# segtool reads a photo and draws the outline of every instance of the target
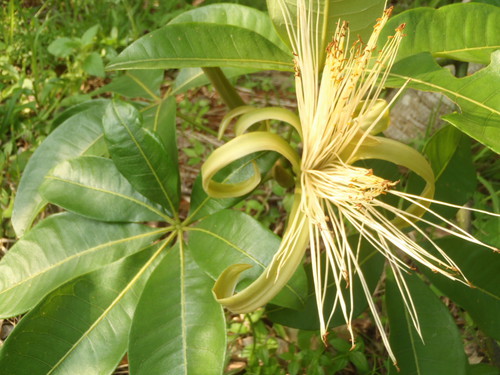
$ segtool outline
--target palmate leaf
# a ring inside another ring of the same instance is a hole
[[[72,110],[60,120],[66,118],[55,131],[51,133],[35,152],[24,170],[15,199],[12,217],[12,224],[18,236],[22,235],[31,225],[33,221],[40,211],[45,206],[46,202],[39,193],[38,190],[47,172],[61,162],[81,155],[94,153],[102,154],[105,148],[103,137],[101,121],[104,111],[110,101],[104,100],[98,100],[78,107]]]
[[[147,278],[163,254],[158,248],[150,248],[118,262],[70,281],[51,293],[38,305],[24,317],[9,336],[0,352],[0,367],[3,374],[28,374],[32,375],[61,374],[75,374],[96,375],[111,374],[114,370],[126,351],[130,326],[136,305]]]
[[[423,53],[400,60],[393,66],[386,86],[393,87],[400,87],[407,82],[408,87],[422,90],[442,93],[455,102],[460,108],[460,113],[456,112],[443,117],[444,120],[450,123],[473,138],[489,147],[495,151],[500,153],[500,89],[500,50],[491,55],[491,63],[485,68],[470,76],[459,78],[454,77],[449,70],[440,67],[429,53]]]
[[[131,105],[123,102],[113,101],[107,108],[103,121],[105,136],[111,156],[118,169],[138,192],[151,200],[160,204],[168,210],[172,215],[176,215],[180,197],[180,178],[178,172],[176,153],[176,148],[167,150],[155,134],[147,131],[141,127],[142,123],[138,111]]]
[[[245,272],[237,288],[242,289],[259,276],[270,262],[280,245],[280,239],[260,223],[251,217],[239,211],[223,210],[206,218],[195,226],[189,228],[189,245],[195,259],[202,269],[215,280],[228,267],[234,264],[248,264],[254,266]],[[271,302],[277,305],[293,308],[299,308],[304,304],[307,291],[307,279],[303,268],[299,267],[295,274],[285,287]]]
[[[0,262],[0,317],[8,317],[20,314],[33,307],[49,292],[61,284],[82,274],[91,271],[141,250],[164,233],[164,229],[152,228],[138,224],[117,224],[97,222],[69,213],[65,213],[51,216],[40,223],[14,245]]]
[[[465,375],[467,362],[459,332],[452,317],[446,308],[426,284],[415,275],[410,276],[403,274],[416,308],[420,324],[423,342],[415,329],[408,313],[393,275],[389,272],[386,282],[386,302],[390,328],[390,342],[398,363],[399,371],[391,365],[390,374],[409,375],[448,374]]]
[[[490,63],[490,54],[500,48],[500,7],[485,4],[473,3],[462,3],[458,4],[451,4],[438,9],[426,8],[411,9],[396,16],[389,20],[379,40],[379,47],[381,48],[389,36],[394,34],[394,29],[402,23],[406,24],[404,37],[399,48],[397,58],[399,60],[409,56],[418,54],[422,52],[430,52],[434,57],[447,58],[463,61],[475,62],[485,64]]]
[[[217,375],[222,373],[224,365],[224,357],[226,346],[225,320],[222,308],[214,299],[211,292],[213,282],[197,265],[193,260],[189,250],[182,244],[178,244],[170,250],[151,276],[140,299],[133,321],[130,336],[129,358],[131,374],[140,375],[158,375],[163,374],[178,375]]]
[[[185,23],[167,25],[141,38],[129,46],[107,66],[107,70],[128,69],[160,69],[195,67],[233,67],[281,70],[288,70],[293,69],[291,54],[286,53],[273,43],[256,32],[238,26],[204,23]]]
[[[141,222],[162,220],[166,215],[158,204],[152,202],[137,192],[119,172],[112,160],[100,157],[90,156],[84,156],[61,163],[46,175],[44,183],[40,186],[40,192],[45,199],[68,210],[96,220],[115,222]]]

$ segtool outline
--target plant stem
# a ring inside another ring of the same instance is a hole
[[[222,71],[219,67],[210,67],[206,68],[202,68],[204,72],[216,90],[219,94],[226,105],[231,109],[244,105],[245,103],[228,80]]]

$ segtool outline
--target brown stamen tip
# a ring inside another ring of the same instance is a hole
[[[398,372],[400,372],[400,369],[397,363],[397,361],[394,361],[393,364],[397,371]]]
[[[405,29],[406,25],[406,23],[403,23],[399,25],[395,30],[397,32],[401,32]]]
[[[329,345],[328,342],[327,338],[330,332],[326,331],[328,332],[325,332],[322,336],[322,340],[325,346],[328,346]]]

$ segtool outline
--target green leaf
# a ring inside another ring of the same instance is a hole
[[[40,189],[42,196],[48,201],[58,205],[68,210],[90,218],[102,221],[123,222],[141,222],[162,220],[165,216],[160,207],[137,192],[119,172],[112,160],[99,157],[83,156],[62,163],[57,166],[45,176],[45,180]]]
[[[130,98],[147,98],[153,100],[157,99],[160,94],[160,86],[164,79],[164,71],[161,69],[154,69],[150,70],[138,70],[127,72],[120,77],[114,78],[112,82],[93,92],[93,94],[97,95],[104,92],[112,92]]]
[[[160,253],[158,249],[152,248],[113,264],[70,281],[51,293],[29,313],[24,317],[7,339],[0,353],[0,366],[4,373],[37,375],[54,374],[111,374],[125,354],[132,317],[142,289]]]
[[[137,224],[108,224],[89,220],[73,214],[66,213],[52,216],[41,222],[13,246],[0,262],[0,317],[7,317],[14,316],[24,312],[35,305],[49,292],[58,286],[73,278],[134,253],[142,249],[165,232],[165,229],[152,228]]]
[[[500,322],[498,318],[500,314],[500,272],[500,254],[496,253],[491,250],[454,237],[449,237],[435,241],[451,259],[453,259],[474,287],[472,288],[459,282],[455,282],[433,272],[424,273],[437,288],[467,311],[475,322],[483,332],[500,341]]]
[[[491,365],[483,363],[478,363],[480,364],[469,365],[467,369],[467,375],[500,375],[500,369]]]
[[[86,32],[81,36],[81,41],[84,46],[88,46],[92,44],[94,39],[97,34],[101,25],[97,24],[84,31]]]
[[[49,45],[47,49],[49,53],[57,57],[63,58],[69,56],[77,49],[81,47],[81,42],[77,39],[64,37],[60,37],[55,40]]]
[[[319,24],[318,29],[321,34],[326,18],[327,24],[326,32],[320,37],[320,49],[324,52],[328,43],[330,43],[339,20],[348,21],[351,33],[351,37],[355,39],[359,36],[366,41],[371,34],[377,18],[381,16],[386,2],[381,0],[316,0],[311,3],[314,8],[312,18],[315,19],[319,10]],[[280,4],[281,0],[267,0],[268,7],[270,16],[278,32],[285,41],[289,40],[283,15]],[[289,8],[293,22],[296,20],[296,0],[287,0],[286,3]],[[307,0],[306,4],[310,3]]]
[[[293,70],[292,57],[277,46],[256,32],[238,26],[203,23],[188,23],[167,25],[141,38],[129,46],[115,59],[108,65],[107,69],[163,69],[193,67],[233,67],[284,70]]]
[[[277,153],[265,152],[260,152],[245,158],[243,158],[220,171],[213,179],[218,182],[231,183],[235,183],[249,179],[254,173],[252,161],[256,162],[262,175],[265,175],[272,167],[278,158]],[[247,195],[239,197],[222,199],[209,197],[202,186],[201,176],[198,176],[193,186],[190,205],[189,220],[191,222],[198,220],[222,210],[233,206],[247,197]]]
[[[435,57],[444,58],[488,64],[490,60],[490,54],[500,47],[500,7],[483,4],[471,3],[461,3],[448,5],[438,9],[426,8],[411,9],[392,18],[385,27],[379,41],[380,49],[387,40],[387,36],[394,35],[394,29],[402,23],[406,24],[404,37],[399,48],[397,60],[424,52],[429,52]]]
[[[213,282],[197,265],[193,260],[189,250],[182,244],[174,247],[170,250],[151,276],[144,290],[134,315],[130,337],[129,357],[131,373],[138,375],[144,374],[148,375],[163,374],[217,375],[223,373],[226,344],[225,323],[222,307],[214,300],[211,290]]]
[[[98,149],[98,153],[102,153],[105,147],[103,137],[101,121],[106,107],[109,101],[100,100],[77,106],[80,111],[74,114],[70,112],[71,116],[64,121],[57,129],[52,132],[33,154],[25,169],[21,179],[15,200],[12,223],[17,235],[21,236],[31,225],[35,218],[47,202],[39,194],[38,190],[43,181],[45,175],[54,167],[61,162],[82,155],[89,154]]]
[[[215,4],[204,6],[183,13],[171,20],[168,24],[188,23],[192,22],[203,23],[211,23],[237,26],[239,27],[254,31],[274,44],[287,53],[289,50],[275,30],[271,20],[267,14],[256,9],[242,5],[225,3],[226,4]]]
[[[97,52],[93,52],[87,56],[82,63],[82,68],[87,74],[92,75],[99,77],[105,77],[104,64],[102,58]]]
[[[436,191],[434,199],[448,203],[459,205],[465,204],[472,196],[476,190],[477,186],[476,170],[472,159],[471,144],[470,140],[467,136],[462,136],[454,153],[445,168],[440,175],[436,182]],[[453,207],[450,207],[437,204],[433,204],[431,209],[446,218],[451,218],[456,215],[457,209]],[[445,154],[447,148],[443,147],[442,155]],[[431,218],[429,214],[426,218]]]
[[[111,156],[118,169],[138,192],[151,200],[160,204],[173,214],[177,212],[180,196],[180,179],[178,171],[177,161],[175,157],[176,149],[167,150],[154,134],[141,127],[141,120],[138,112],[132,105],[122,102],[114,101],[108,106],[103,120],[105,136]]]
[[[175,96],[167,96],[169,97],[157,101],[156,105],[148,107],[141,112],[143,117],[144,127],[152,131],[160,138],[165,150],[168,154],[168,159],[171,160],[170,171],[171,174],[178,174],[178,159],[176,135],[177,124],[176,123],[176,109],[177,105]]]
[[[438,179],[446,168],[455,153],[462,136],[462,134],[454,126],[445,126],[437,131],[429,140],[426,144],[424,149],[424,153],[427,157],[431,165],[436,179]]]
[[[490,65],[474,74],[463,78],[456,78],[447,69],[439,67],[429,53],[423,53],[400,60],[393,66],[386,86],[395,87],[400,87],[408,81],[408,86],[416,89],[442,93],[455,102],[460,107],[461,111],[443,117],[443,119],[480,142],[500,153],[500,89],[500,50],[491,55],[492,59]]]
[[[189,246],[196,261],[205,272],[215,280],[229,266],[235,264],[249,264],[254,266],[245,272],[237,288],[239,290],[248,285],[259,276],[270,262],[280,245],[280,239],[260,223],[251,217],[239,211],[224,210],[208,217],[195,226],[189,228]],[[307,280],[303,269],[300,267],[283,290],[271,301],[275,304],[292,308],[299,308],[304,302],[307,291]]]
[[[424,342],[419,336],[413,325],[393,275],[388,273],[386,284],[386,303],[390,329],[390,343],[396,357],[400,371],[391,366],[390,374],[410,375],[419,374],[423,375],[432,374],[444,374],[465,375],[467,362],[459,332],[451,315],[435,294],[415,275],[409,276],[403,273],[403,275],[416,308]]]
[[[305,267],[309,282],[309,292],[303,307],[297,310],[282,308],[275,306],[269,306],[267,310],[268,317],[274,322],[291,327],[306,330],[319,330],[320,326],[312,273],[312,268],[310,264]],[[362,268],[364,276],[371,291],[374,291],[380,279],[386,259],[367,242],[363,240],[359,257],[359,262]],[[356,276],[352,286],[354,293],[354,305],[353,316],[356,317],[367,309],[368,304],[360,282],[359,277]],[[329,307],[333,306],[337,289],[333,281],[327,287],[327,296],[324,304],[326,307],[324,312],[327,317],[330,313]],[[345,324],[345,318],[338,307],[332,319],[332,326],[335,327]],[[354,247],[357,243],[353,237],[350,241]],[[344,293],[347,302],[350,300],[349,293]],[[321,263],[326,264],[326,261]]]

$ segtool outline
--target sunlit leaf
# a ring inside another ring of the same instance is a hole
[[[115,224],[92,221],[76,215],[66,213],[49,217],[35,227],[12,247],[0,262],[0,317],[6,317],[15,316],[26,311],[35,305],[49,292],[58,286],[84,273],[92,271],[98,268],[141,250],[162,234],[164,230],[137,224]]]
[[[452,100],[460,107],[460,111],[444,116],[443,119],[480,142],[491,148],[496,152],[500,152],[500,90],[497,89],[500,85],[500,50],[491,55],[492,59],[490,65],[474,74],[463,78],[455,78],[448,69],[440,67],[429,53],[423,53],[403,59],[396,63],[390,73],[387,85],[391,87],[398,87],[407,82],[409,87],[425,91],[441,92]]]
[[[435,57],[446,58],[488,64],[490,60],[490,54],[497,49],[500,49],[500,7],[470,2],[470,3],[451,4],[438,9],[428,8],[411,9],[393,17],[387,24],[379,40],[379,46],[386,42],[388,36],[394,34],[394,29],[405,22],[405,36],[398,51],[397,59],[400,59],[423,52],[429,52]]]
[[[13,226],[18,236],[22,235],[31,225],[37,215],[47,202],[39,194],[38,189],[48,171],[61,162],[90,152],[100,145],[101,151],[104,145],[103,138],[101,120],[108,101],[95,101],[94,103],[83,106],[78,106],[78,109],[84,109],[69,117],[55,130],[47,138],[36,150],[25,169],[19,185],[15,200],[12,221]]]
[[[259,34],[286,52],[288,52],[288,47],[284,44],[282,40],[275,30],[271,20],[267,14],[256,9],[249,7],[236,4],[224,3],[226,4],[213,4],[198,8],[182,13],[170,21],[169,24],[180,23],[199,22],[232,25],[251,30]]]
[[[140,222],[160,220],[165,216],[160,206],[150,201],[136,191],[120,173],[111,159],[89,156],[84,156],[61,163],[46,175],[45,180],[40,189],[43,197],[48,201],[58,205],[68,210],[96,220],[116,222]]]
[[[113,264],[70,281],[51,293],[29,313],[24,317],[9,336],[0,353],[0,366],[4,374],[28,374],[32,375],[59,374],[79,374],[94,375],[111,374],[125,353],[127,347],[128,335],[133,314],[142,289],[159,256],[157,249],[152,248]]]
[[[103,122],[106,140],[112,158],[118,169],[128,180],[136,190],[151,200],[159,203],[173,214],[177,211],[180,197],[180,179],[178,173],[177,161],[174,157],[176,150],[166,150],[163,144],[154,133],[149,132],[142,127],[142,121],[138,111],[131,105],[123,102],[113,101],[107,108]]]
[[[161,69],[195,67],[233,67],[284,70],[292,70],[293,66],[291,55],[286,53],[274,44],[256,32],[238,26],[204,23],[191,23],[167,25],[139,39],[128,47],[107,66],[108,70],[125,69]]]

